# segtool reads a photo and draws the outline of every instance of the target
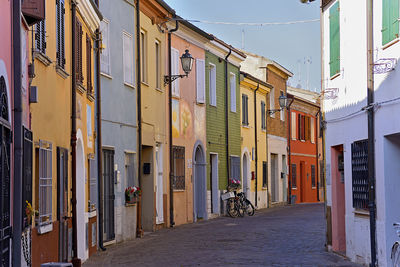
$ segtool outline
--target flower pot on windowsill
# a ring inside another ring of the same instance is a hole
[[[135,204],[139,201],[139,197],[137,196],[135,196],[125,195],[125,200],[126,204]]]

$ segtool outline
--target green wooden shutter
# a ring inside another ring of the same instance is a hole
[[[339,6],[339,2],[337,1],[330,9],[330,63],[329,61],[330,67],[330,76],[332,76],[340,72],[340,23]]]
[[[389,11],[390,1],[392,0],[382,0],[382,31],[382,45],[384,45],[390,41],[390,26],[389,22],[390,18]]]
[[[399,34],[399,0],[383,0],[382,3],[382,45],[384,45],[392,41],[397,38],[398,38]]]
[[[399,34],[399,20],[398,22],[399,16],[399,0],[391,0],[390,17],[391,35],[390,34],[391,39],[390,41],[394,40],[394,39],[398,38]]]

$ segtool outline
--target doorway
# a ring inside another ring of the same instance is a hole
[[[87,241],[86,238],[86,226],[85,207],[87,206],[85,190],[85,184],[86,178],[85,173],[85,154],[84,150],[82,134],[79,129],[77,134],[76,155],[76,182],[77,204],[76,203],[77,210],[77,224],[78,246],[78,257],[83,260],[88,259],[88,252],[86,248]]]
[[[247,153],[246,151],[243,155],[242,162],[242,168],[243,186],[243,192],[245,192],[247,198],[250,199],[250,184],[248,178],[249,180],[249,158]]]
[[[156,211],[155,201],[156,203],[155,194],[155,188],[156,178],[153,173],[157,171],[157,169],[154,165],[154,159],[153,148],[155,151],[155,147],[151,146],[143,146],[142,151],[142,165],[139,170],[143,173],[140,177],[140,183],[142,191],[141,204],[141,220],[142,226],[144,231],[150,232],[154,231],[156,219],[154,215]]]
[[[279,200],[279,186],[278,167],[278,155],[276,154],[271,154],[271,194],[272,202],[278,202]]]
[[[340,253],[345,254],[346,250],[346,243],[345,220],[345,185],[344,160],[343,145],[338,145],[340,146],[331,147],[331,161],[332,183],[332,246],[333,250]]]
[[[103,217],[104,221],[103,230],[103,239],[106,243],[115,239],[115,226],[114,203],[115,199],[114,190],[114,150],[108,149],[103,149],[103,183],[104,187],[103,198],[104,203],[103,206],[104,211],[103,212],[104,216]]]
[[[157,174],[156,183],[156,223],[159,224],[163,224],[164,222],[164,215],[163,208],[164,210],[163,191],[163,148],[162,144],[157,144],[156,149],[156,170]]]
[[[206,171],[205,166],[206,168],[205,157],[204,152],[200,144],[195,147],[194,166],[194,216],[195,220],[203,219],[207,219],[206,202]]]
[[[57,218],[60,224],[59,237],[59,262],[68,262],[68,220],[67,222],[68,214],[68,150],[64,148],[57,147],[57,192],[58,190],[57,198],[58,196],[57,205]]]
[[[306,202],[306,195],[305,195],[307,184],[306,180],[305,163],[304,161],[300,161],[300,197],[299,202]]]
[[[219,209],[219,205],[218,184],[218,154],[211,154],[210,152],[210,175],[211,195],[211,212],[214,214],[218,214],[220,213]]]

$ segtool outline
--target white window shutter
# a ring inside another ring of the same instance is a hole
[[[216,106],[217,102],[216,97],[216,68],[215,66],[210,64],[209,67],[210,67],[209,76],[209,87],[210,101],[210,105]]]
[[[179,52],[177,49],[173,48],[171,48],[171,57],[172,71],[172,75],[179,75]],[[172,95],[179,97],[180,95],[179,83],[179,79],[177,79],[173,82],[172,83]]]
[[[205,103],[205,61],[201,59],[196,59],[196,87],[197,103]]]
[[[230,82],[231,100],[231,110],[232,112],[236,112],[236,75],[232,73],[231,72],[230,78]]]
[[[109,61],[110,63],[109,54],[110,50],[109,45],[109,23],[103,20],[100,25],[102,36],[102,42],[105,47],[102,49],[101,54],[101,72],[108,74],[110,74],[110,66]]]
[[[296,140],[297,129],[296,126],[297,116],[295,112],[291,112],[291,136],[292,140]]]

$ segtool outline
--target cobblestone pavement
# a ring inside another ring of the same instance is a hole
[[[103,266],[343,266],[360,266],[350,262],[339,256],[325,251],[324,244],[325,233],[323,204],[302,204],[301,205],[278,207],[257,211],[254,217],[234,218],[224,217],[176,227],[172,229],[164,229],[147,235],[143,238],[111,246],[104,252],[99,252],[93,256],[85,263],[84,267],[94,266],[98,267]]]

